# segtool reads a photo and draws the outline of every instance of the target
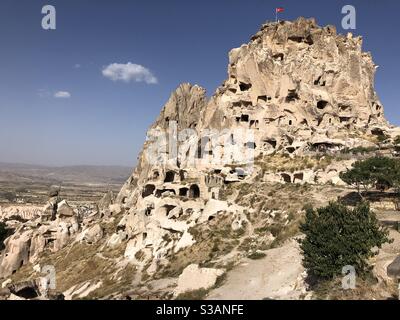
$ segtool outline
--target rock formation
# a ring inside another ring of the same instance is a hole
[[[51,196],[48,204],[42,209],[40,216],[34,216],[31,220],[20,222],[13,220],[16,215],[19,211],[9,217],[9,219],[5,219],[7,225],[11,228],[15,228],[13,234],[4,241],[5,248],[3,253],[0,257],[0,278],[7,277],[13,274],[23,266],[29,263],[35,263],[39,260],[39,255],[46,250],[52,252],[56,252],[60,250],[73,240],[82,241],[86,241],[92,243],[98,241],[103,235],[103,231],[99,225],[91,223],[83,223],[84,216],[79,214],[64,200],[58,202],[57,209],[55,213],[56,220],[51,220],[52,213],[54,202],[54,196]],[[86,216],[95,214],[98,212],[87,211]]]
[[[262,163],[265,156],[279,154],[293,158],[322,153],[336,154],[345,149],[374,146],[373,135],[389,134],[392,129],[384,118],[383,108],[374,89],[374,75],[377,67],[373,62],[370,54],[362,51],[362,38],[358,37],[338,35],[333,26],[318,27],[314,19],[300,18],[293,22],[266,23],[249,43],[232,50],[229,55],[228,78],[208,101],[204,89],[196,85],[183,84],[173,93],[148,133],[148,138],[139,157],[138,166],[117,197],[117,209],[127,213],[120,224],[120,229],[129,239],[125,255],[136,263],[134,256],[139,250],[146,250],[148,259],[161,264],[163,257],[193,243],[193,239],[188,231],[190,227],[220,212],[230,212],[237,217],[236,226],[246,219],[242,207],[219,199],[219,194],[226,184],[253,179],[258,175],[257,160]],[[340,184],[339,173],[351,165],[350,161],[329,165],[324,169],[311,169],[288,173],[271,170],[264,173],[263,181],[294,183],[329,183]],[[162,239],[172,232],[172,241],[166,242]],[[241,158],[242,154],[253,155],[248,158]],[[245,134],[234,135],[236,129]],[[166,138],[161,134],[169,129]]]

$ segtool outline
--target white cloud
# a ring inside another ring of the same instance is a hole
[[[55,98],[70,98],[71,96],[72,95],[68,92],[66,91],[59,91],[60,92],[56,92],[54,95]]]
[[[123,81],[128,83],[132,81],[139,82],[144,82],[148,84],[157,84],[158,80],[148,69],[140,65],[129,62],[126,64],[113,63],[102,69],[102,75],[114,81]]]
[[[74,67],[76,69],[80,69],[81,68],[81,64],[75,64]]]

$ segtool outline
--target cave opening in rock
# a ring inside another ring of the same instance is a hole
[[[287,102],[293,102],[299,99],[299,96],[297,92],[295,91],[297,90],[289,90],[285,100]]]
[[[305,119],[303,119],[300,123],[301,125],[309,127],[308,126],[308,121]]]
[[[284,54],[282,53],[278,53],[276,54],[275,54],[271,57],[275,60],[278,61],[282,61],[284,58]]]
[[[240,118],[242,122],[249,122],[249,115],[244,114],[240,116],[242,117]]]
[[[241,82],[240,82],[239,86],[241,91],[247,91],[251,89],[252,85],[253,84],[249,84]]]
[[[267,96],[265,95],[261,96],[258,96],[257,100],[258,102],[262,101],[263,102],[267,102]]]
[[[293,147],[287,147],[286,149],[290,154],[294,153],[296,149]]]
[[[295,173],[294,176],[294,182],[298,181],[296,180],[300,181],[303,181],[304,177],[304,175],[301,171],[301,173]]]
[[[265,140],[264,142],[269,145],[273,147],[275,149],[277,145],[277,141],[273,139],[267,139],[269,140]]]
[[[152,210],[153,208],[149,206],[147,208],[146,206],[145,212],[145,216],[150,216],[152,212]]]
[[[292,36],[288,37],[288,39],[289,40],[300,43],[303,42],[303,37],[297,36]]]
[[[351,107],[347,105],[339,105],[340,112],[341,111],[343,112],[351,110]]]
[[[281,176],[284,181],[284,182],[289,183],[291,183],[291,178],[289,174],[283,173],[282,172]]]
[[[15,295],[16,295],[25,299],[33,299],[38,297],[39,295],[35,289],[31,287],[26,287],[16,292]]]
[[[147,197],[153,194],[156,188],[155,185],[151,184],[146,185],[143,189],[142,196],[142,198],[143,198]]]
[[[155,170],[153,173],[153,175],[152,179],[157,180],[160,176],[159,171]]]
[[[166,210],[165,211],[166,216],[168,216],[173,209],[177,207],[173,205],[166,205],[162,207]]]
[[[310,33],[308,36],[304,38],[304,42],[309,45],[313,45],[314,44],[313,39]]]
[[[173,171],[167,171],[165,177],[164,182],[166,183],[170,182],[174,182],[175,178],[175,172]]]
[[[322,77],[323,76],[319,76],[317,80],[314,81],[314,85],[325,86],[326,86],[326,81],[321,81]]]
[[[383,136],[385,135],[383,130],[379,128],[375,128],[371,130],[371,134],[374,135],[379,136]]]
[[[251,120],[250,123],[250,127],[253,127],[258,128],[259,124],[259,121],[257,120]]]
[[[309,45],[312,45],[314,43],[311,35],[307,35],[309,36],[289,36],[288,39],[294,42],[301,43],[305,43]]]
[[[195,184],[191,186],[189,190],[189,197],[192,198],[199,198],[200,196],[200,190],[198,186],[198,185]]]
[[[328,102],[324,100],[320,100],[319,102],[318,100],[317,107],[320,111],[321,110],[325,109],[325,108],[328,104]]]
[[[155,196],[159,198],[160,197],[165,193],[169,192],[173,194],[174,196],[176,193],[174,189],[159,189],[157,190],[156,191]]]
[[[187,188],[180,188],[179,191],[179,196],[186,197],[187,197],[189,189]]]
[[[185,181],[187,177],[187,172],[183,170],[181,170],[179,171],[180,181]]]

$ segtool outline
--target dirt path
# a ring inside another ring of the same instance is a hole
[[[220,299],[225,300],[232,299],[243,300],[254,299],[258,300],[267,298],[274,299],[299,299],[300,295],[305,293],[302,276],[304,270],[301,264],[301,256],[298,244],[295,240],[291,240],[282,247],[265,251],[267,257],[257,260],[253,260],[247,259],[241,264],[228,273],[226,281],[222,286],[211,291],[207,297],[208,300]]]

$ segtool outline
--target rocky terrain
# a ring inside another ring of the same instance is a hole
[[[0,216],[12,232],[5,241],[0,260],[1,296],[5,299],[37,298],[96,299],[311,299],[320,294],[308,290],[296,239],[303,237],[297,228],[308,204],[319,207],[353,192],[338,176],[357,160],[373,155],[398,156],[395,140],[400,131],[387,122],[374,86],[375,65],[370,54],[362,51],[362,39],[351,34],[339,36],[333,26],[319,27],[313,19],[300,18],[292,22],[287,21],[267,23],[245,44],[229,53],[228,78],[209,100],[204,89],[197,85],[182,84],[173,93],[150,129],[136,168],[117,195],[108,192],[96,206],[70,205],[53,190],[45,207],[32,208],[25,214],[2,212]],[[387,299],[393,296],[394,283],[383,270],[400,252],[398,231],[392,230],[396,242],[385,247],[374,262],[377,281],[366,290],[357,292],[359,298]],[[372,203],[382,221],[394,221],[397,225],[396,200],[389,198]],[[57,285],[51,288],[45,271],[53,267]]]

